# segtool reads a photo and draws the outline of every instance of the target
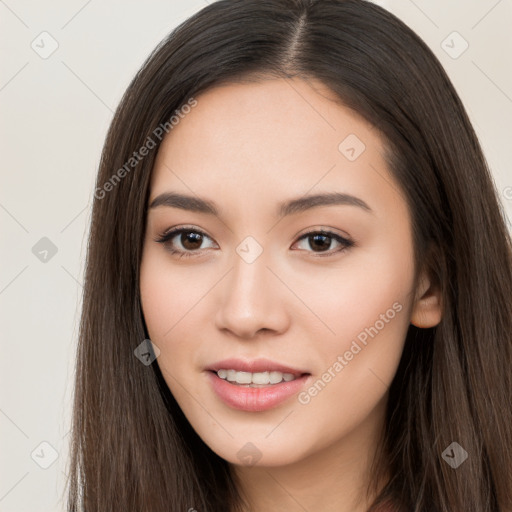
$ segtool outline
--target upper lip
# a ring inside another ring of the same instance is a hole
[[[254,373],[269,371],[278,371],[284,373],[289,373],[298,376],[302,375],[308,372],[267,359],[261,358],[249,360],[232,358],[219,361],[210,365],[205,369],[207,370],[216,372],[221,369],[232,369],[238,371]]]

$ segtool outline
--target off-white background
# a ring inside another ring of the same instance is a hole
[[[26,0],[0,0],[0,42],[3,57],[0,73],[1,184],[0,193],[0,221],[2,240],[0,267],[0,306],[2,327],[0,373],[0,512],[63,512],[75,352],[86,241],[93,186],[103,140],[116,105],[128,83],[151,50],[173,27],[207,4],[203,1],[157,0],[152,2],[83,0],[34,2]],[[509,220],[512,216],[512,37],[512,0],[391,0],[378,2],[397,14],[429,44],[450,75],[479,134]],[[43,263],[31,250],[42,237],[48,237],[58,250]],[[47,31],[58,44],[57,51],[43,60],[30,44],[49,49],[51,42],[42,32]],[[465,44],[458,36],[449,36],[456,30],[470,46],[456,60],[447,54],[443,46],[455,55]]]

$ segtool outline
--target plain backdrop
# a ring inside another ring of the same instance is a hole
[[[157,0],[151,2],[82,0],[31,2],[27,0],[0,0],[0,44],[3,52],[0,73],[1,186],[0,191],[0,226],[2,239],[0,267],[1,354],[0,433],[0,512],[52,512],[65,510],[64,487],[66,475],[75,354],[87,234],[95,177],[103,141],[115,107],[132,77],[154,46],[179,23],[206,5],[207,1]],[[509,220],[512,216],[512,36],[512,1],[506,0],[391,0],[377,2],[396,14],[423,38],[441,61],[461,97],[481,141]]]

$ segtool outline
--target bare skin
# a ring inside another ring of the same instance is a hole
[[[441,320],[440,296],[425,274],[415,278],[410,212],[399,187],[388,170],[383,157],[383,142],[377,131],[354,112],[334,101],[332,93],[320,83],[285,79],[219,86],[196,97],[198,104],[164,139],[153,171],[149,203],[162,194],[171,191],[207,199],[217,205],[219,216],[162,205],[149,209],[140,280],[143,310],[151,340],[161,350],[157,362],[169,387],[193,427],[212,450],[231,464],[252,512],[286,511],[364,512],[370,502],[365,493],[369,464],[379,442],[390,384],[396,372],[409,324],[430,328]],[[228,406],[213,392],[206,366],[231,356],[249,360],[262,356],[310,373],[300,392],[273,408],[253,413]],[[334,191],[358,198],[358,204],[334,204],[317,206],[285,216],[277,215],[277,204],[295,198]],[[178,234],[164,244],[154,240],[173,227],[187,227],[195,238]],[[333,237],[312,239],[320,229],[342,237],[343,243]],[[241,246],[254,256],[258,247],[263,250],[251,263],[242,257]],[[169,248],[190,254],[181,258]]]

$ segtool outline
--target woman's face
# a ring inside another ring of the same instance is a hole
[[[352,111],[332,101],[333,96],[321,83],[285,79],[216,87],[197,97],[197,105],[170,131],[160,147],[152,177],[140,283],[143,311],[151,340],[161,350],[157,362],[174,397],[198,435],[220,456],[234,464],[278,466],[293,463],[325,450],[364,450],[382,424],[388,387],[396,371],[415,303],[413,251],[410,213],[399,188],[386,167],[380,134]],[[184,231],[156,241],[178,227]]]

